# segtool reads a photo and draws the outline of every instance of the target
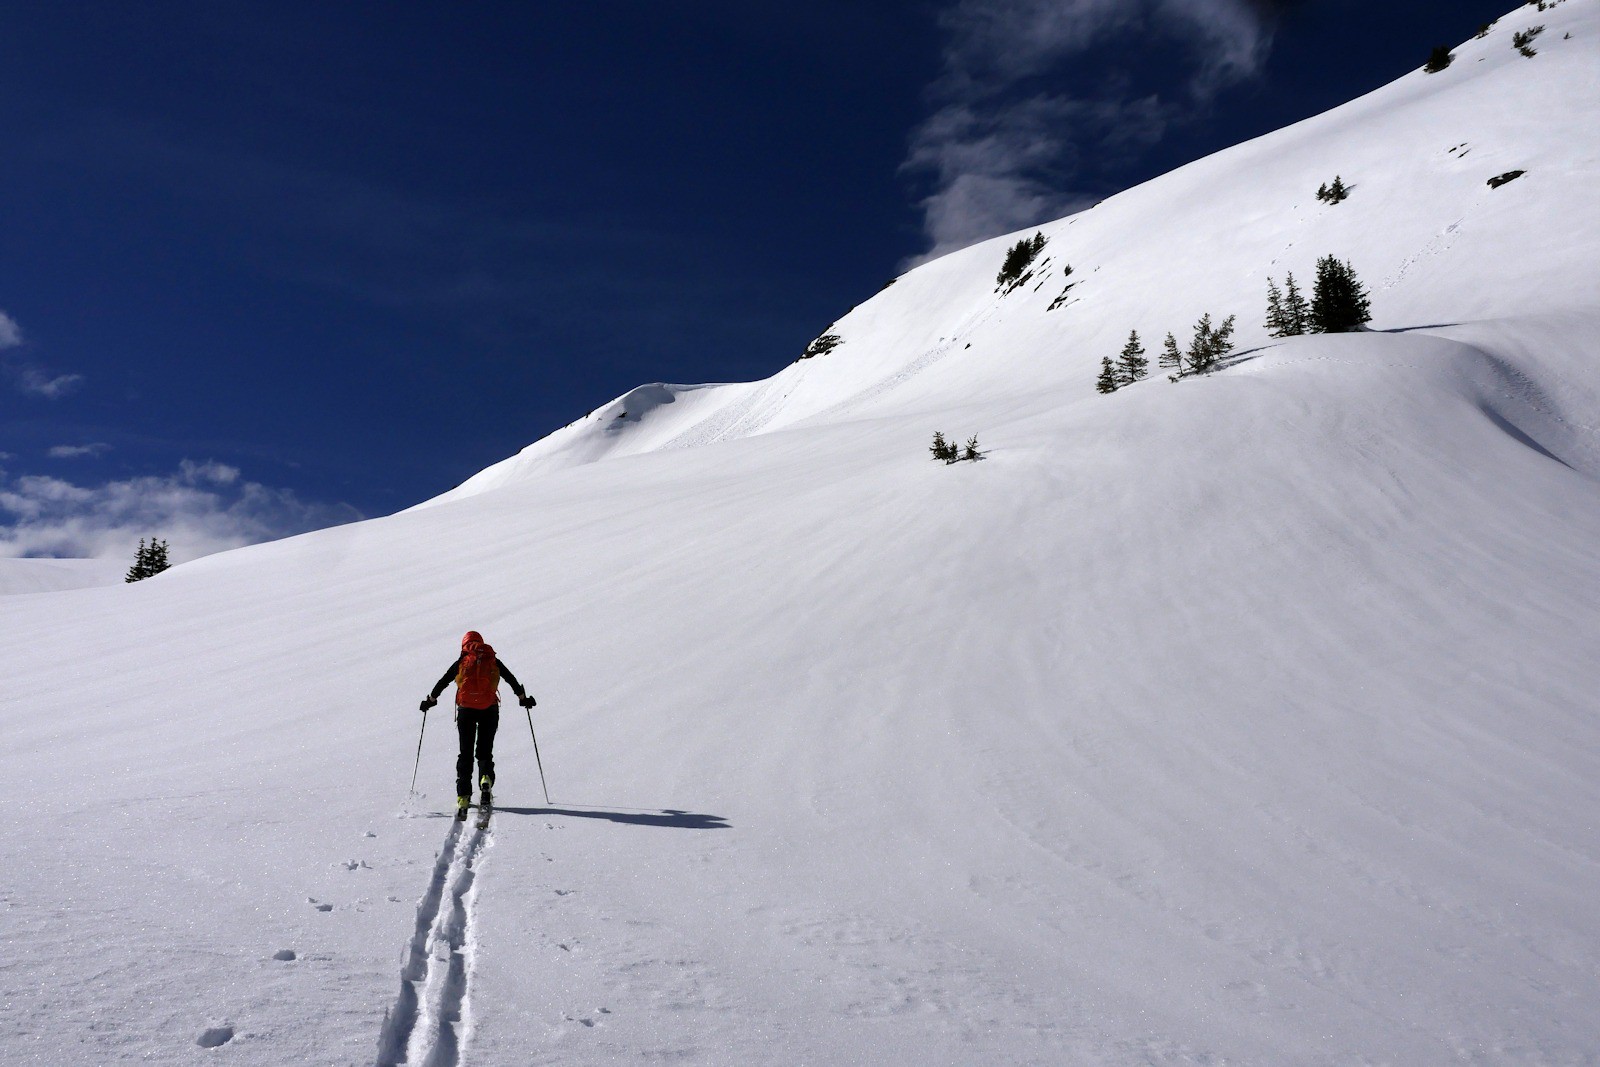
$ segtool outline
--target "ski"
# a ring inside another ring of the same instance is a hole
[[[476,824],[476,829],[483,830],[488,828],[493,810],[493,802],[490,794],[484,793],[481,798],[478,808],[479,812]]]

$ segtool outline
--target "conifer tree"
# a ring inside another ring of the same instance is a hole
[[[1282,337],[1289,335],[1283,302],[1283,295],[1272,277],[1267,277],[1267,310],[1265,320],[1265,325],[1269,336]]]
[[[1311,329],[1316,332],[1328,333],[1349,332],[1371,320],[1369,297],[1349,264],[1329,255],[1318,260],[1317,273],[1309,315]]]
[[[1305,334],[1309,328],[1309,306],[1304,296],[1299,290],[1291,271],[1286,277],[1285,292],[1282,305],[1286,332],[1279,336],[1296,336]]]
[[[977,436],[973,435],[966,443],[965,450],[960,458],[964,460],[976,461],[981,458],[981,454],[978,450],[977,445]]]
[[[946,441],[942,431],[936,431],[934,435],[930,450],[934,459],[948,463],[953,461],[956,454],[955,447]]]
[[[1130,384],[1145,378],[1148,372],[1148,360],[1135,330],[1130,332],[1130,336],[1120,355],[1117,368],[1121,384]]]
[[[167,541],[151,538],[147,547],[145,539],[141,539],[134,563],[125,576],[125,581],[131,583],[150,577],[169,569],[170,565],[168,558],[168,545]]]
[[[1196,325],[1194,335],[1186,356],[1186,367],[1182,373],[1197,374],[1209,372],[1233,347],[1231,339],[1236,317],[1231,315],[1219,325],[1213,326],[1210,314],[1206,312]]]
[[[1121,377],[1111,358],[1107,356],[1102,358],[1102,367],[1096,383],[1097,390],[1103,394],[1113,393],[1122,384]]]
[[[1182,364],[1182,354],[1173,335],[1170,331],[1165,338],[1162,352],[1158,359],[1159,368],[1180,371]]]

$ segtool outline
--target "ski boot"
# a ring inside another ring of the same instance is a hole
[[[465,821],[468,813],[470,801],[470,797],[466,795],[458,795],[456,803],[456,819],[459,821]]]

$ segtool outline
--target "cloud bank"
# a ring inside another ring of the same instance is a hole
[[[903,170],[930,177],[933,189],[921,202],[929,250],[911,263],[923,262],[975,242],[1077,211],[1100,198],[1079,182],[1086,159],[1127,159],[1160,140],[1171,126],[1205,108],[1221,90],[1257,74],[1270,48],[1272,23],[1287,0],[956,0],[939,18],[946,40],[941,73],[927,93],[933,112],[914,133]],[[1112,60],[1156,41],[1181,48],[1185,66],[1162,90],[1139,91]],[[1068,73],[1096,75],[1093,95],[1059,90]]]
[[[0,472],[0,556],[45,556],[132,559],[138,540],[154,536],[169,541],[172,562],[184,562],[210,553],[361,519],[361,515],[349,506],[302,502],[291,490],[273,488],[245,479],[239,469],[215,462],[195,463],[185,459],[176,473],[163,476],[145,476],[84,487],[59,478],[31,475],[10,477]]]

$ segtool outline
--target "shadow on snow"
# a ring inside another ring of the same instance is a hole
[[[539,807],[497,806],[493,809],[495,816],[508,815],[555,817],[559,816],[602,820],[627,825],[699,830],[727,829],[732,827],[722,816],[688,812],[673,809],[625,810],[593,808]],[[453,812],[427,812],[425,818],[454,818]]]

